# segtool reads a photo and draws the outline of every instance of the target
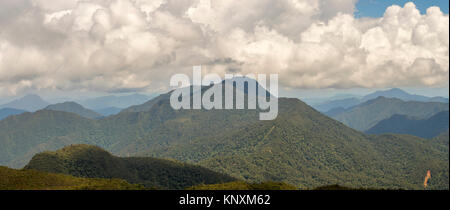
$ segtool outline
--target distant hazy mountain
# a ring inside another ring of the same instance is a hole
[[[60,111],[72,113],[77,114],[83,117],[87,118],[94,119],[102,117],[102,115],[91,110],[87,109],[80,105],[74,102],[63,102],[65,103],[61,103],[47,106],[45,109],[46,110]]]
[[[337,109],[338,108],[342,109],[346,109],[357,105],[361,103],[361,100],[357,98],[349,98],[345,99],[342,99],[334,100],[314,106],[315,109],[322,112],[327,112],[333,109]]]
[[[4,109],[0,109],[0,120],[1,120],[9,116],[14,115],[21,114],[27,111],[23,110],[8,108],[2,108]]]
[[[405,101],[433,102],[449,103],[449,99],[442,97],[429,97],[418,95],[410,94],[402,90],[397,88],[393,88],[385,91],[377,91],[371,94],[366,95],[361,98],[355,97],[351,97],[342,99],[329,99],[328,101],[312,106],[317,110],[325,113],[337,108],[342,108],[346,109],[376,98],[380,97],[391,98],[396,98]]]
[[[437,102],[448,103],[448,99],[447,98],[439,97],[428,97],[419,95],[411,94],[408,93],[398,88],[394,88],[389,90],[383,91],[377,91],[374,93],[364,96],[362,99],[363,102],[374,99],[380,97],[393,98],[397,98],[406,101],[410,101],[431,102]]]
[[[433,102],[401,101],[403,100],[392,98],[379,97],[377,98],[366,102],[331,116],[333,118],[357,130],[362,131],[368,130],[384,119],[387,119],[396,114],[405,115],[422,119],[428,118],[440,112],[449,110],[449,106],[447,103]]]
[[[436,102],[449,103],[449,99],[444,97],[431,97],[433,98],[429,98],[428,101],[431,102]]]
[[[300,97],[300,99],[309,105],[315,108],[318,110],[320,110],[315,107],[333,101],[339,101],[343,99],[347,99],[356,98],[356,99],[360,98],[360,96],[352,94],[336,94],[336,95],[329,97]]]
[[[142,112],[149,111],[153,106],[161,101],[168,100],[170,100],[170,94],[162,94],[142,104],[134,105],[122,110],[121,113],[130,112]]]
[[[11,102],[1,105],[0,104],[0,108],[11,108],[29,111],[33,112],[43,108],[49,105],[49,103],[43,100],[40,96],[32,94],[23,97],[19,99],[17,99]]]
[[[424,138],[432,138],[437,136],[449,129],[449,111],[443,111],[427,119],[416,119],[408,116],[402,115],[394,115],[388,119],[383,120],[367,131],[365,133],[374,134],[389,133],[404,134],[408,134],[418,136]]]
[[[83,101],[79,101],[81,102],[79,103],[88,108],[95,110],[103,109],[111,107],[124,108],[126,108],[130,106],[142,104],[155,97],[157,95],[149,95],[151,96],[140,94],[132,94],[134,95],[120,96],[106,96],[88,99]]]
[[[221,174],[202,167],[168,160],[159,159],[148,157],[138,157],[124,158],[112,156],[110,153],[98,147],[89,145],[71,145],[55,152],[46,152],[35,155],[25,168],[41,171],[60,174],[68,174],[76,177],[93,178],[112,178],[123,179],[131,183],[137,184],[141,184],[147,187],[152,187],[166,189],[182,189],[201,184],[215,184],[236,181],[236,179],[227,175]]]
[[[339,108],[334,108],[324,113],[325,115],[330,116],[336,116],[341,113],[345,112],[347,110],[346,108],[338,107]]]
[[[122,110],[121,108],[113,107],[110,107],[101,109],[94,110],[94,111],[104,116],[109,116],[117,114]]]

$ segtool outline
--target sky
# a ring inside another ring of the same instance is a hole
[[[171,0],[1,0],[0,5],[0,98],[16,97],[31,92],[55,97],[84,96],[99,94],[123,94],[135,92],[151,93],[168,91],[170,76],[181,73],[192,75],[192,66],[202,65],[205,73],[215,73],[222,77],[225,73],[254,74],[278,74],[280,86],[285,90],[301,97],[311,97],[349,92],[362,94],[368,91],[397,87],[430,95],[448,96],[449,70],[449,28],[448,1],[422,1],[310,0],[187,0],[183,1]]]
[[[449,6],[449,0],[417,0],[413,1],[409,0],[359,0],[356,5],[356,8],[354,13],[355,17],[372,17],[377,18],[382,17],[387,7],[394,5],[399,5],[403,6],[405,4],[409,2],[413,2],[418,10],[419,10],[421,14],[426,14],[426,10],[430,7],[435,6],[439,7],[443,13],[448,14]]]

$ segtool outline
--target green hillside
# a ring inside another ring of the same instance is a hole
[[[448,188],[448,168],[444,166],[448,164],[448,151],[437,150],[431,142],[411,136],[396,136],[400,148],[397,154],[408,154],[393,160],[384,155],[390,148],[373,139],[390,140],[391,136],[370,137],[351,129],[319,113],[295,99],[280,99],[280,114],[275,121],[265,122],[257,121],[247,125],[241,124],[241,128],[230,130],[225,125],[222,132],[216,130],[216,135],[200,137],[190,141],[177,142],[163,149],[157,148],[149,148],[142,154],[176,158],[185,161],[193,161],[209,168],[214,169],[251,182],[259,182],[268,180],[289,183],[302,188],[311,188],[324,185],[339,184],[345,186],[371,188],[394,188],[421,189],[424,174],[426,170],[420,171],[414,176],[405,176],[422,164],[418,159],[430,159],[439,163],[434,169],[443,176],[435,174],[436,188]],[[408,163],[408,167],[399,166],[396,161]],[[199,120],[200,127],[209,125],[203,124]],[[166,130],[175,126],[171,125],[164,128]],[[409,152],[411,151],[427,151],[425,152]],[[214,111],[218,116],[220,111]],[[172,133],[160,131],[159,133]],[[182,119],[188,118],[183,115]]]
[[[219,184],[207,185],[199,185],[187,188],[187,190],[299,190],[296,187],[288,184],[276,182],[251,183],[250,183],[239,181],[235,182],[231,182]]]
[[[93,179],[85,178],[78,178],[68,175],[47,173],[34,170],[16,170],[0,166],[0,190],[141,190],[146,189],[142,186],[134,184],[130,184],[123,180],[115,179],[101,179],[97,178]]]
[[[116,178],[123,179],[131,183],[141,184],[147,187],[154,187],[162,189],[183,189],[187,187],[202,184],[212,184],[228,182],[237,180],[229,176],[217,173],[199,166],[190,165],[174,161],[152,158],[140,158],[136,157],[130,158],[121,158],[113,156],[99,147],[87,145],[71,145],[55,152],[46,152],[35,155],[25,169],[33,169],[53,173],[59,173],[72,175],[76,177],[97,178]]]
[[[445,131],[449,129],[449,111],[444,111],[438,113],[427,119],[418,119],[412,118],[408,116],[402,115],[394,115],[387,119],[381,121],[373,127],[366,131],[366,133],[373,134],[391,133],[404,134],[408,134],[418,136],[424,138],[432,138],[437,136]]]
[[[396,114],[400,115],[404,115],[417,118],[424,119],[428,118],[440,112],[449,110],[449,103],[431,102],[403,101],[399,99],[391,98],[379,97],[346,110],[343,112],[339,112],[331,117],[341,122],[350,127],[360,131],[365,131],[371,128],[381,121],[387,119]]]
[[[87,109],[80,105],[74,102],[65,102],[63,103],[55,104],[47,106],[45,109],[46,110],[60,111],[72,113],[79,115],[86,118],[93,119],[99,118],[103,116],[91,110]]]
[[[440,141],[433,141],[405,135],[367,135],[352,129],[320,113],[297,99],[279,98],[279,117],[272,121],[262,121],[258,119],[260,110],[173,110],[170,105],[168,95],[162,95],[142,106],[133,107],[133,111],[124,110],[120,114],[97,120],[91,120],[60,112],[47,111],[15,116],[0,122],[0,142],[7,149],[0,148],[0,164],[21,167],[35,154],[42,151],[60,148],[65,145],[83,143],[101,146],[114,154],[122,156],[144,156],[170,158],[189,163],[195,163],[218,172],[230,175],[239,179],[253,183],[267,181],[284,182],[303,189],[335,184],[357,188],[383,188],[422,189],[423,178],[427,170],[431,170],[433,177],[429,185],[430,189],[448,189],[448,148],[442,147]],[[436,111],[442,107],[436,103]]]
[[[37,153],[48,150],[54,150],[70,144],[79,143],[88,143],[95,144],[94,141],[85,139],[84,137],[94,136],[97,124],[94,120],[87,119],[75,114],[65,112],[46,110],[42,110],[34,113],[25,113],[20,115],[12,116],[4,120],[0,121],[0,165],[16,168],[20,168],[27,164],[30,159]]]
[[[294,186],[285,183],[277,182],[250,183],[241,181],[232,182],[220,184],[206,185],[200,185],[192,187],[187,188],[187,190],[347,190],[345,191],[352,190],[382,190],[384,189],[362,188],[353,188],[337,185],[329,185],[308,189],[299,189]]]

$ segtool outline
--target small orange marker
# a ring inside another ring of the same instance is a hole
[[[424,181],[424,186],[426,189],[428,185],[428,181],[431,177],[431,173],[429,169],[427,172],[427,174]]]

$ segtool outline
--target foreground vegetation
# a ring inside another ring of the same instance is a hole
[[[84,178],[79,178],[68,175],[47,173],[34,170],[16,170],[0,166],[0,190],[141,190],[145,189],[143,186],[135,184],[131,184],[123,180],[117,179]]]
[[[348,190],[380,190],[382,189],[366,188],[354,188],[337,185],[328,185],[310,189],[300,189],[294,186],[285,183],[279,182],[273,182],[251,183],[240,181],[235,182],[225,183],[220,184],[208,185],[200,185],[192,187],[187,188],[187,190]]]
[[[123,180],[117,179],[87,178],[82,178],[61,174],[48,173],[35,170],[18,170],[0,166],[0,190],[158,190],[158,188],[147,188],[141,185],[135,184],[131,184]],[[275,182],[250,183],[242,181],[241,181],[207,185],[203,184],[186,188],[186,190],[300,190],[296,187],[285,183]],[[312,190],[355,190],[354,188],[350,188],[337,185],[330,186],[319,187]]]
[[[33,169],[53,173],[68,174],[76,177],[95,178],[116,178],[128,181],[129,183],[140,184],[146,187],[151,187],[161,189],[183,189],[187,187],[202,184],[214,184],[235,181],[236,179],[230,176],[212,171],[199,166],[168,160],[146,157],[121,158],[113,156],[108,152],[98,147],[90,145],[72,145],[54,152],[45,152],[35,155],[25,169]]]
[[[269,182],[255,183],[251,183],[240,181],[236,181],[238,182],[232,182],[219,184],[207,185],[199,185],[187,188],[187,190],[299,190],[296,187],[285,183],[277,182]]]

